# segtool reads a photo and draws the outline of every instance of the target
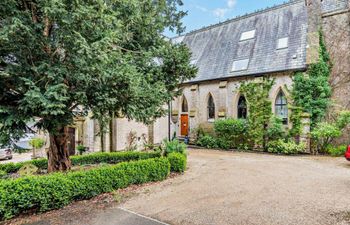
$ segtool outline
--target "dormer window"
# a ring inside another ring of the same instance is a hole
[[[241,34],[240,41],[242,41],[252,39],[256,36],[255,35],[256,30],[255,29],[253,30],[244,32]]]
[[[248,69],[249,59],[243,59],[241,60],[237,60],[233,62],[232,70],[233,72],[238,71],[246,70]]]
[[[283,38],[278,39],[277,44],[277,50],[282,49],[288,48],[288,46],[289,38],[287,37]]]

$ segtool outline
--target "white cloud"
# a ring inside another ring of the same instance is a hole
[[[206,8],[202,6],[198,5],[194,5],[195,8],[203,12],[207,12],[210,11]]]
[[[214,9],[213,12],[214,15],[219,18],[222,19],[224,18],[226,13],[227,13],[228,9],[226,8],[216,8],[218,9]]]
[[[227,0],[227,5],[229,9],[230,7],[230,9],[235,7],[235,6],[237,2],[236,0]]]
[[[226,5],[225,7],[217,8],[212,10],[197,4],[192,4],[192,8],[193,7],[196,9],[206,13],[210,13],[212,14],[219,19],[225,19],[226,14],[233,10],[235,8],[237,1],[238,0],[224,0],[226,1]]]

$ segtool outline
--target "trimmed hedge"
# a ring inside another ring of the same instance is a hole
[[[175,154],[168,158],[159,158],[143,160],[132,162],[126,162],[115,165],[110,165],[86,171],[63,173],[56,173],[43,176],[32,176],[10,180],[5,180],[0,183],[0,220],[9,219],[21,213],[29,211],[45,211],[60,208],[70,203],[75,200],[87,199],[102,193],[110,192],[116,189],[124,188],[132,184],[141,184],[146,182],[159,181],[166,179],[170,172],[170,160],[174,169],[183,167],[183,158]]]
[[[187,156],[184,154],[173,152],[168,155],[168,159],[170,163],[170,168],[172,172],[184,172],[186,170],[187,160]]]
[[[77,165],[92,164],[97,164],[101,163],[114,164],[122,162],[137,160],[147,159],[152,158],[159,158],[162,154],[159,152],[149,152],[151,153],[143,152],[121,152],[105,153],[99,152],[101,153],[94,153],[86,155],[80,156],[74,156],[70,157],[73,166]],[[47,165],[48,163],[47,159],[38,159],[34,160],[24,162],[0,164],[0,169],[8,173],[13,173],[18,171],[23,165],[28,164],[32,164],[41,169],[47,169]]]

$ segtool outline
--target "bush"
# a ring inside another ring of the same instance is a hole
[[[321,123],[319,123],[311,133],[311,135],[316,144],[316,147],[318,152],[326,152],[328,147],[334,139],[335,138],[340,137],[342,134],[341,130],[335,125],[325,122]]]
[[[207,148],[219,148],[218,144],[217,146],[217,142],[216,138],[213,137],[208,135],[203,135],[205,136],[202,136],[198,139],[197,144],[197,145]]]
[[[344,156],[345,153],[347,149],[347,146],[345,145],[341,145],[336,147],[332,146],[328,147],[327,151],[328,153],[329,154],[334,157]]]
[[[214,126],[215,133],[218,138],[217,143],[219,148],[227,149],[232,148],[242,148],[242,146],[245,146],[248,139],[247,135],[248,127],[248,123],[246,120],[240,119],[235,119],[229,118],[231,119],[217,120],[215,121]]]
[[[114,164],[127,161],[146,159],[152,158],[156,158],[161,156],[160,152],[152,152],[148,153],[144,152],[122,152],[104,153],[100,152],[81,156],[74,156],[70,157],[72,164],[73,165],[96,164],[103,163]],[[48,162],[47,159],[35,159],[37,160],[26,161],[28,162],[12,163],[0,164],[0,169],[8,173],[13,173],[18,171],[23,165],[28,164],[32,164],[41,169],[47,169]]]
[[[186,148],[187,148],[186,144],[179,142],[179,140],[173,140],[171,141],[165,141],[165,154],[167,155],[173,152],[177,152],[182,154],[186,154]]]
[[[172,172],[184,172],[186,169],[187,162],[187,158],[186,155],[179,153],[173,152],[168,155],[168,157],[167,157],[170,163],[170,168]]]
[[[1,170],[0,171],[0,179],[2,179],[6,178],[7,174],[5,171]]]
[[[286,137],[286,133],[283,127],[282,119],[278,117],[274,116],[272,117],[271,117],[269,125],[267,131],[267,137],[269,141],[276,141],[280,139],[282,139]]]
[[[268,152],[273,153],[284,154],[288,155],[290,154],[294,154],[301,153],[305,151],[305,145],[303,144],[297,144],[293,141],[290,141],[286,142],[283,140],[279,140],[277,141],[273,141],[268,143],[267,148]]]
[[[45,176],[30,176],[13,180],[4,180],[0,182],[0,219],[8,219],[25,212],[31,211],[38,211],[42,212],[48,210],[60,208],[75,200],[87,199],[103,193],[110,192],[116,189],[124,188],[132,184],[141,184],[147,182],[158,181],[166,179],[170,172],[170,164],[168,158],[157,158],[155,159],[150,159],[133,162],[126,162],[115,165],[111,165],[85,171],[75,172],[70,172],[66,174],[60,173],[56,173]]]

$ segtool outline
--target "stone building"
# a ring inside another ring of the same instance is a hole
[[[311,63],[317,62],[319,50],[319,30],[322,26],[326,43],[334,64],[332,75],[330,81],[334,89],[333,99],[340,108],[350,108],[350,62],[349,58],[350,26],[350,9],[348,0],[295,0],[269,8],[190,32],[184,36],[176,37],[172,41],[176,43],[185,43],[190,49],[192,53],[192,61],[199,69],[198,75],[193,79],[182,84],[183,94],[172,103],[172,132],[176,132],[177,136],[186,136],[195,128],[199,126],[210,127],[215,119],[224,118],[245,118],[247,114],[247,106],[245,98],[239,92],[239,87],[242,81],[253,81],[267,76],[275,79],[275,83],[270,92],[269,97],[273,106],[271,110],[277,115],[282,118],[285,125],[290,126],[288,103],[290,99],[288,92],[292,85],[292,78],[296,71],[306,71]],[[308,119],[304,118],[304,130],[303,138],[307,137],[309,132]]]
[[[308,65],[318,61],[319,42],[318,31],[322,26],[326,43],[334,64],[330,81],[333,87],[333,101],[338,108],[350,108],[350,4],[348,0],[293,0],[286,3],[232,19],[228,21],[190,32],[184,35],[171,40],[176,43],[185,43],[193,53],[191,63],[196,65],[199,69],[197,76],[193,79],[181,84],[184,94],[172,102],[171,119],[171,131],[169,136],[168,129],[168,117],[161,118],[153,125],[149,126],[122,118],[118,118],[114,120],[103,140],[98,136],[99,127],[97,122],[88,118],[77,119],[76,125],[71,129],[75,136],[75,145],[82,144],[88,147],[91,151],[110,150],[122,150],[128,148],[131,141],[141,149],[145,143],[159,143],[164,139],[174,134],[179,137],[184,137],[200,125],[210,127],[215,119],[224,118],[245,118],[248,112],[246,100],[239,92],[239,87],[242,81],[253,81],[268,76],[275,79],[275,83],[270,92],[270,99],[273,104],[272,111],[283,119],[285,125],[290,126],[288,103],[290,99],[287,91],[292,87],[292,78],[296,71],[307,71]],[[306,141],[309,132],[308,121],[307,117],[303,119],[304,127],[302,138]]]

